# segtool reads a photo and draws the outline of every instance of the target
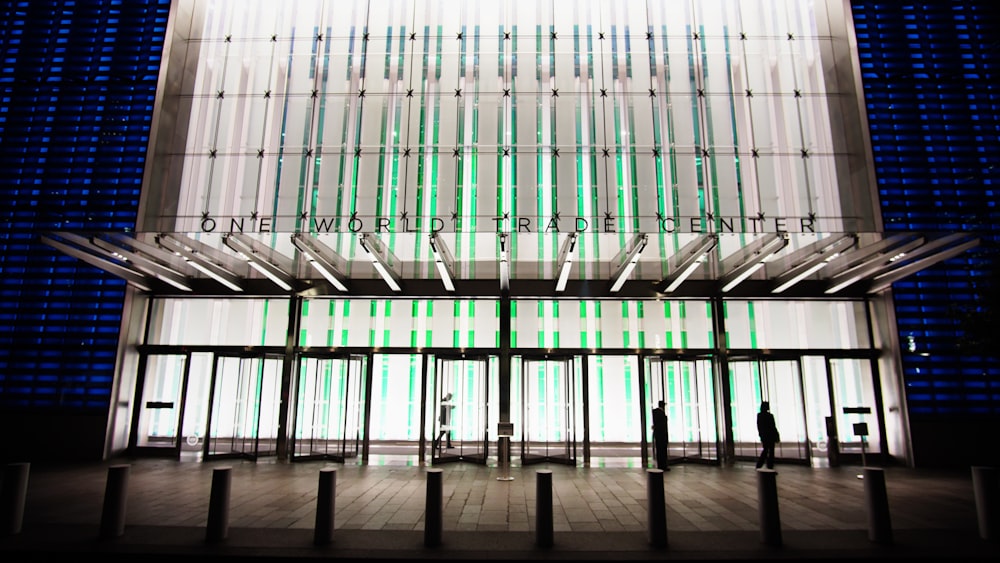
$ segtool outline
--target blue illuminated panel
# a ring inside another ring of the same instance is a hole
[[[971,304],[976,278],[989,272],[989,255],[1000,241],[1000,215],[997,210],[1000,151],[1000,76],[996,73],[1000,52],[997,17],[988,15],[996,3],[986,0],[971,2],[852,2],[884,222],[888,231],[979,232],[984,242],[979,248],[893,285],[909,410],[912,415],[974,415],[1000,412],[1000,364],[997,357],[971,356],[958,348],[962,327],[955,309]]]
[[[169,0],[33,1],[0,1],[0,93],[0,138],[3,146],[0,191],[0,217],[5,226],[0,232],[0,408],[57,408],[73,410],[107,410],[111,393],[125,282],[39,243],[38,234],[50,230],[122,230],[134,227],[161,53],[169,8]]]

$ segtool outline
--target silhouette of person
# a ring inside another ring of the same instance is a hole
[[[443,398],[440,404],[439,423],[439,433],[434,442],[433,448],[440,449],[442,437],[447,438],[445,447],[449,449],[453,448],[451,437],[451,416],[454,405],[451,400],[453,394],[449,392]]]
[[[768,401],[763,401],[760,406],[760,410],[757,416],[757,424],[758,432],[762,445],[762,449],[756,463],[756,468],[760,468],[766,463],[767,469],[773,469],[774,463],[774,455],[775,445],[780,439],[773,414],[770,411]]]
[[[665,401],[660,400],[657,407],[653,409],[652,413],[654,446],[654,451],[658,468],[665,471],[670,470],[667,464],[668,438],[668,419],[665,410]]]

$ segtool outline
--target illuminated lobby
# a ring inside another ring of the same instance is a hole
[[[720,464],[757,457],[756,413],[768,400],[780,433],[778,461],[817,467],[869,458],[912,467],[912,443],[892,284],[977,247],[979,238],[963,233],[886,230],[882,217],[851,8],[843,1],[538,2],[177,0],[171,3],[134,231],[51,231],[42,243],[127,281],[104,453],[192,460],[232,459],[372,463],[389,455],[413,464],[476,463],[653,466],[651,409],[665,400],[669,423],[669,463]]]

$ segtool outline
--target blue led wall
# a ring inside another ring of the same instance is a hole
[[[997,209],[1000,184],[1000,76],[997,65],[1000,58],[1000,33],[995,2],[984,0],[921,2],[852,2],[876,169],[886,230],[943,232],[968,231],[981,233],[981,247],[918,274],[893,286],[910,418],[947,418],[951,415],[994,415],[1000,412],[1000,363],[997,358],[967,352],[960,345],[964,327],[959,310],[971,307],[977,286],[988,273],[1000,239],[1000,214]]]
[[[0,197],[4,202],[0,210],[0,292],[0,409],[61,409],[106,412],[109,407],[125,282],[38,242],[39,234],[48,230],[123,230],[134,226],[160,60],[170,0],[33,1],[0,1],[0,87],[3,96],[0,105]]]

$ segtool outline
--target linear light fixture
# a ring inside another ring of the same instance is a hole
[[[932,265],[956,256],[980,244],[980,239],[972,238],[945,250],[937,251],[940,247],[945,247],[953,243],[967,239],[968,235],[961,233],[955,233],[935,240],[909,254],[908,258],[912,261],[884,273],[878,275],[873,278],[873,283],[866,291],[873,293],[883,290],[896,281]],[[931,252],[935,252],[929,256],[913,260]]]
[[[365,233],[361,235],[359,240],[362,247],[367,254],[376,270],[393,292],[402,292],[402,281],[399,275],[393,267],[395,260],[382,243],[376,236]]]
[[[500,287],[502,292],[509,292],[510,288],[509,243],[510,245],[509,236],[505,232],[499,235],[499,263]]]
[[[756,242],[753,249],[747,248],[749,254],[743,262],[724,275],[721,280],[722,284],[721,292],[726,292],[730,291],[762,267],[766,260],[785,247],[788,243],[789,238],[787,233],[769,235]]]
[[[825,294],[834,294],[870,276],[876,275],[879,271],[888,269],[893,263],[902,258],[909,252],[921,246],[924,242],[923,237],[917,237],[909,240],[905,236],[886,239],[872,245],[878,252],[868,252],[864,249],[858,250],[870,256],[874,253],[874,257],[866,259],[856,265],[833,277],[825,290]]]
[[[575,256],[575,250],[578,236],[577,233],[571,233],[562,245],[558,261],[559,274],[555,290],[557,292],[564,292]]]
[[[348,283],[349,278],[342,273],[336,264],[345,262],[337,254],[317,240],[312,237],[297,233],[290,236],[292,243],[314,269],[318,272],[338,290],[342,292],[349,291]]]
[[[436,233],[432,233],[429,238],[431,250],[434,255],[436,266],[446,290],[450,292],[455,292],[455,287],[453,281],[455,277],[454,270],[454,259],[443,239]]]
[[[132,263],[135,268],[164,282],[182,291],[193,292],[188,276],[174,270],[168,266],[95,236],[90,239],[91,244],[118,259]]]
[[[45,235],[40,235],[40,241],[66,254],[123,279],[142,291],[150,292],[154,290],[148,276],[127,266],[97,256],[83,249],[79,248]],[[58,236],[68,239],[68,234],[60,233]]]
[[[686,244],[680,251],[671,258],[670,273],[657,284],[657,291],[661,293],[670,293],[674,291],[702,264],[706,261],[709,252],[717,246],[719,236],[715,234],[709,234],[695,239]]]
[[[831,237],[817,241],[804,249],[810,253],[807,258],[795,264],[788,270],[775,278],[775,286],[771,293],[781,293],[803,280],[823,269],[832,261],[840,256],[841,251],[846,247],[854,244],[857,239],[855,235],[842,235],[838,237]]]
[[[223,235],[223,243],[235,252],[253,268],[262,274],[280,288],[285,291],[292,291],[296,280],[289,274],[268,260],[253,246],[252,242],[246,240],[235,234]]]
[[[233,291],[240,292],[244,291],[242,285],[242,278],[204,255],[183,241],[178,239],[175,235],[161,234],[155,238],[156,243],[163,248],[181,257],[191,267],[209,277]]]
[[[621,261],[616,271],[612,276],[609,291],[613,293],[618,292],[636,266],[640,257],[648,242],[648,236],[645,234],[637,234],[619,254],[620,257],[624,252],[624,257]]]

